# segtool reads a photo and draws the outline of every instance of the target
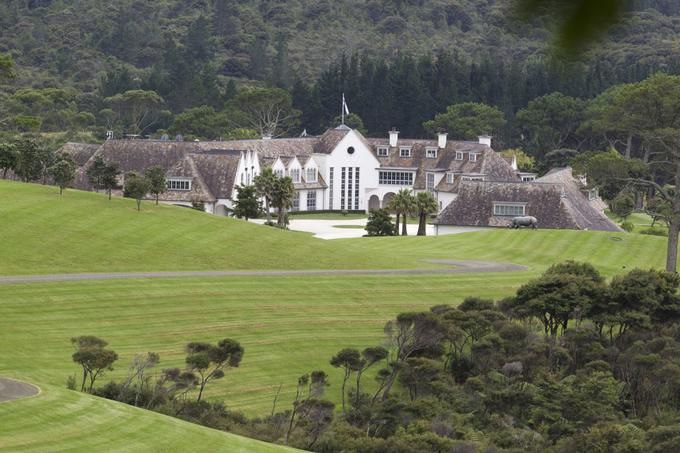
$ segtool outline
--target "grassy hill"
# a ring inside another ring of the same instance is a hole
[[[383,323],[401,311],[424,309],[440,303],[457,303],[469,295],[497,298],[506,296],[552,263],[570,258],[590,261],[608,276],[636,267],[663,267],[665,239],[634,234],[567,231],[492,230],[451,236],[372,238],[325,241],[303,234],[249,224],[176,207],[145,205],[138,214],[131,200],[114,199],[110,204],[103,195],[68,190],[61,198],[56,188],[0,181],[0,233],[4,246],[0,248],[0,275],[55,272],[69,272],[232,269],[417,267],[432,266],[422,260],[430,258],[470,259],[512,262],[529,266],[529,271],[491,274],[267,277],[147,279],[0,285],[0,375],[31,381],[44,390],[39,397],[0,405],[0,450],[88,449],[94,441],[110,450],[137,449],[181,452],[188,445],[233,451],[268,451],[270,447],[66,390],[65,379],[77,371],[71,360],[70,336],[90,334],[105,338],[121,358],[107,378],[121,378],[134,354],[155,350],[161,355],[161,367],[183,366],[183,346],[190,341],[214,341],[226,337],[238,339],[246,349],[242,365],[208,387],[206,396],[254,416],[269,413],[277,386],[283,385],[278,409],[289,408],[297,376],[315,369],[323,369],[331,375],[327,397],[338,402],[340,374],[327,360],[342,347],[362,347],[381,343]]]

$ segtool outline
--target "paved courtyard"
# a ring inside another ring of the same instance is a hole
[[[290,221],[289,229],[294,230],[312,233],[317,237],[323,239],[331,239],[354,238],[361,237],[366,234],[365,227],[367,219],[345,219],[332,220],[310,219],[294,219]],[[481,228],[465,227],[448,230],[446,234],[455,234],[481,230]],[[417,235],[418,224],[407,224],[407,231],[409,235]],[[434,236],[434,229],[433,225],[427,225],[426,232],[428,236]],[[255,219],[251,222],[262,224],[265,222],[264,219]]]

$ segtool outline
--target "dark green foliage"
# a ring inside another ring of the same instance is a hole
[[[237,196],[234,202],[233,211],[235,217],[240,218],[245,218],[246,222],[249,219],[258,217],[261,210],[261,205],[258,199],[256,187],[253,185],[238,185],[236,188]]]
[[[54,164],[48,168],[48,172],[56,184],[60,189],[60,195],[63,194],[63,190],[72,183],[75,178],[76,168],[75,162],[67,155],[60,155]]]
[[[244,349],[237,341],[227,338],[219,341],[216,346],[209,343],[199,342],[192,342],[187,345],[187,356],[185,361],[189,371],[196,374],[198,383],[199,391],[196,402],[200,402],[205,387],[210,381],[224,377],[225,371],[229,368],[234,368],[238,367],[242,359],[244,353]]]
[[[640,234],[650,235],[655,236],[668,237],[668,232],[666,229],[660,228],[647,228],[639,231]]]
[[[388,209],[374,209],[369,212],[366,227],[366,229],[368,236],[392,236],[396,234],[396,228],[392,220],[390,213]]]
[[[148,192],[154,196],[156,201],[157,206],[159,201],[159,196],[167,191],[166,173],[164,169],[160,166],[153,166],[145,170],[144,176],[148,180],[149,186]]]
[[[624,219],[630,215],[633,211],[635,207],[635,202],[633,198],[628,193],[620,192],[611,202],[611,209],[613,213],[620,217]]]
[[[150,192],[150,182],[146,177],[133,172],[125,175],[124,194],[125,197],[132,198],[136,200],[138,212],[141,208],[141,200]]]
[[[635,225],[631,222],[627,221],[623,221],[620,226],[623,230],[627,232],[631,232],[634,231],[635,227]]]
[[[16,141],[14,146],[18,153],[18,157],[13,171],[24,181],[40,181],[45,184],[48,173],[48,168],[55,162],[55,156],[53,152],[43,144],[31,137],[21,137]]]
[[[8,171],[14,171],[18,163],[19,159],[19,154],[14,143],[4,142],[0,142],[0,168],[2,171],[2,176],[4,180],[7,176]]]
[[[117,354],[111,350],[105,349],[108,344],[107,342],[94,336],[80,336],[71,338],[71,342],[76,350],[72,356],[73,361],[81,365],[83,372],[81,386],[81,391],[85,391],[87,383],[87,390],[91,392],[97,378],[101,376],[105,371],[113,369],[113,364],[118,358]]]

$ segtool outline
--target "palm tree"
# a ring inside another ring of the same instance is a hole
[[[394,205],[394,209],[397,213],[398,217],[401,213],[402,221],[402,236],[407,236],[407,219],[409,215],[413,213],[415,205],[415,198],[409,189],[401,189],[395,196],[393,200]]]
[[[278,178],[275,180],[274,189],[272,195],[272,205],[278,209],[278,219],[277,223],[280,228],[286,228],[286,212],[293,204],[293,200],[295,195],[295,191],[292,179],[287,176],[282,178]]]
[[[437,212],[438,208],[437,202],[431,192],[427,191],[428,192],[421,192],[417,194],[415,202],[419,217],[419,225],[417,235],[420,236],[426,236],[426,222],[429,215]]]
[[[257,193],[261,197],[265,199],[265,207],[267,222],[267,224],[271,224],[271,215],[270,208],[276,184],[278,178],[274,173],[271,167],[267,167],[262,170],[260,174],[255,176],[253,180]]]
[[[399,235],[400,216],[400,212],[398,209],[396,202],[398,201],[395,196],[390,199],[390,200],[387,206],[386,207],[390,212],[394,212],[396,214],[395,231],[395,235]]]

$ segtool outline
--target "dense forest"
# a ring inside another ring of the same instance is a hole
[[[538,17],[528,22],[516,21],[511,0],[399,1],[394,0],[352,1],[254,1],[212,0],[147,2],[139,0],[104,2],[97,0],[9,0],[0,4],[0,51],[14,58],[17,77],[0,82],[0,128],[6,132],[86,132],[81,139],[102,141],[107,131],[159,136],[166,132],[204,139],[257,135],[260,131],[243,118],[234,97],[251,86],[278,88],[290,93],[295,120],[274,132],[278,135],[316,133],[333,124],[340,109],[340,94],[345,91],[350,109],[361,118],[364,132],[379,136],[395,125],[407,136],[423,136],[431,133],[423,124],[456,103],[471,102],[493,105],[503,112],[505,121],[492,130],[500,147],[522,147],[522,132],[515,115],[536,97],[555,92],[582,99],[591,98],[614,84],[639,81],[656,72],[680,73],[680,4],[665,0],[638,0],[632,3],[632,12],[578,60],[557,57],[552,47],[553,24],[549,17]],[[194,130],[197,122],[210,124],[206,130]]]

